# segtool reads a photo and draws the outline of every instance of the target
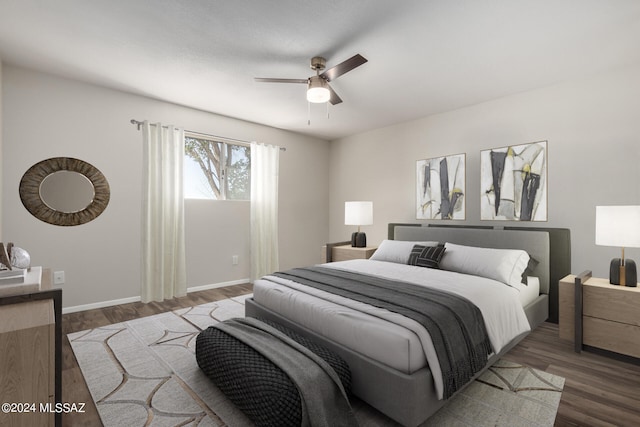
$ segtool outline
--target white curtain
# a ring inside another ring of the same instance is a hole
[[[279,267],[278,254],[278,185],[279,147],[263,144],[251,143],[251,208],[250,212],[251,222],[251,283],[264,275],[277,271]]]
[[[143,139],[143,172],[142,235],[142,279],[141,298],[143,302],[158,301],[186,294],[186,269],[184,219],[183,176],[184,146],[184,130],[169,126],[164,126],[160,123],[150,124],[146,121],[142,125]]]

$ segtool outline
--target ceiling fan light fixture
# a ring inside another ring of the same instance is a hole
[[[328,84],[322,77],[318,76],[314,76],[309,79],[307,94],[307,98],[308,102],[315,103],[327,103],[330,99],[330,92],[328,88]]]

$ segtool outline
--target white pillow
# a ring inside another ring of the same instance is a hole
[[[528,265],[529,257],[528,253],[524,250],[483,248],[453,244],[447,242],[445,245],[446,251],[440,263],[440,269],[479,276],[499,281],[508,285],[517,287],[522,282],[522,275]]]
[[[383,240],[382,242],[374,253],[369,259],[373,260],[391,262],[405,264],[407,264],[412,248],[417,244],[425,246],[437,246],[440,242],[419,242],[409,241],[387,240]]]

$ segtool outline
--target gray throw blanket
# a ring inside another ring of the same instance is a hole
[[[302,426],[321,427],[330,427],[337,426],[349,427],[358,425],[339,377],[327,362],[313,352],[276,329],[256,319],[250,318],[238,318],[212,325],[256,350],[288,375],[291,380],[296,386],[300,395],[302,404]]]
[[[468,382],[479,371],[487,364],[488,356],[492,350],[482,315],[478,307],[465,298],[455,294],[404,282],[363,274],[323,267],[316,267],[297,268],[272,275],[293,281],[403,315],[416,321],[424,327],[431,336],[443,376],[443,398],[447,399]]]

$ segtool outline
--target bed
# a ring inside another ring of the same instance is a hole
[[[431,227],[412,224],[390,224],[388,238],[370,260],[355,260],[323,265],[327,270],[370,275],[428,286],[444,286],[451,292],[459,292],[479,307],[483,314],[493,349],[484,368],[474,375],[479,375],[536,327],[549,318],[549,295],[558,279],[570,271],[569,231],[565,229],[495,229],[484,227]],[[444,404],[442,374],[429,343],[429,334],[413,321],[395,313],[315,289],[282,277],[268,276],[254,282],[254,297],[246,302],[246,316],[266,318],[298,332],[334,351],[345,359],[352,372],[353,394],[404,426],[418,426]],[[445,244],[443,267],[456,268],[444,264],[457,262],[463,271],[444,271],[406,265],[402,257],[416,245],[428,246]],[[528,284],[519,288],[514,282],[511,287],[499,282],[501,277],[493,275],[503,267],[490,268],[503,254],[516,257],[522,262],[520,252],[527,253],[526,272],[520,280]],[[468,258],[481,253],[481,262]],[[477,273],[492,277],[476,277]]]

